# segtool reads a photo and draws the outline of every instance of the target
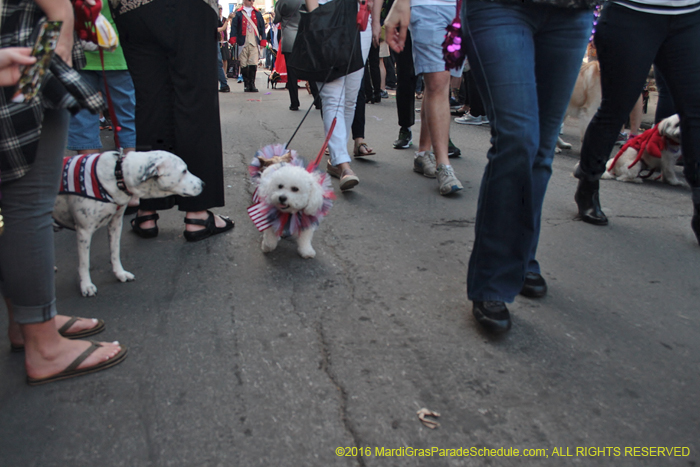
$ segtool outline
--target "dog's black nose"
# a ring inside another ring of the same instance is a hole
[[[286,202],[288,198],[284,195],[283,195],[279,197],[279,201],[280,203],[284,203]]]

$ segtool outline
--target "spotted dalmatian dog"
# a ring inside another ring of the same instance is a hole
[[[120,242],[124,212],[132,195],[142,199],[167,197],[171,195],[196,196],[202,192],[203,181],[189,172],[184,161],[175,155],[165,151],[131,152],[120,159],[119,153],[113,151],[99,154],[81,155],[65,158],[60,191],[54,206],[53,217],[57,224],[76,231],[78,248],[80,288],[83,296],[94,296],[98,290],[91,280],[89,256],[92,236],[97,229],[107,225],[109,230],[112,271],[121,282],[134,280],[134,275],[123,269],[120,257]]]

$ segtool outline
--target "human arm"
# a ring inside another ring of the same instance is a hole
[[[408,26],[410,22],[410,0],[396,0],[389,12],[384,22],[386,41],[391,48],[397,53],[403,51],[405,44]]]
[[[61,21],[63,22],[55,53],[61,57],[67,64],[72,66],[73,33],[74,29],[74,10],[69,0],[35,0],[35,3],[39,6],[46,16],[49,21]]]
[[[31,56],[32,49],[27,47],[9,47],[0,49],[0,87],[12,86],[18,83],[21,74],[20,65],[29,65],[35,63],[36,58]]]
[[[224,21],[222,26],[218,28],[217,29],[217,30],[219,33],[224,32],[227,28],[231,18],[229,15]]]
[[[229,15],[230,21],[230,26],[231,24],[229,35],[229,43],[235,46],[237,38],[238,28],[240,22],[238,13],[233,13]]]
[[[374,45],[378,47],[381,33],[381,19],[380,17],[383,4],[383,0],[375,0],[372,9],[371,13],[372,21],[372,40]]]
[[[310,12],[316,9],[319,5],[318,0],[305,0],[306,9],[309,13]]]

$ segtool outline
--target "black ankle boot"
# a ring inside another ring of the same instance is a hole
[[[249,75],[247,67],[241,67],[241,71],[240,73],[243,79],[244,87],[244,92],[249,92]]]
[[[255,80],[257,68],[257,66],[253,65],[252,65],[248,67],[249,69],[249,92],[259,92],[255,85]]]
[[[691,226],[696,236],[698,242],[700,245],[700,203],[694,205],[694,214],[691,222]]]
[[[585,222],[596,225],[608,225],[608,219],[602,211],[599,200],[599,181],[593,181],[579,180],[578,186],[575,195],[575,200],[578,206],[580,219]]]

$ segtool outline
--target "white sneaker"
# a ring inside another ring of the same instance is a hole
[[[420,173],[429,178],[436,178],[436,160],[434,154],[430,151],[423,151],[415,153],[414,164],[413,170],[418,173]]]
[[[480,125],[489,123],[487,117],[485,116],[474,117],[469,113],[465,113],[462,117],[458,117],[453,120],[459,124]]]
[[[451,165],[439,164],[437,168],[437,178],[439,186],[439,193],[444,196],[448,195],[464,189],[461,183],[457,178]]]

